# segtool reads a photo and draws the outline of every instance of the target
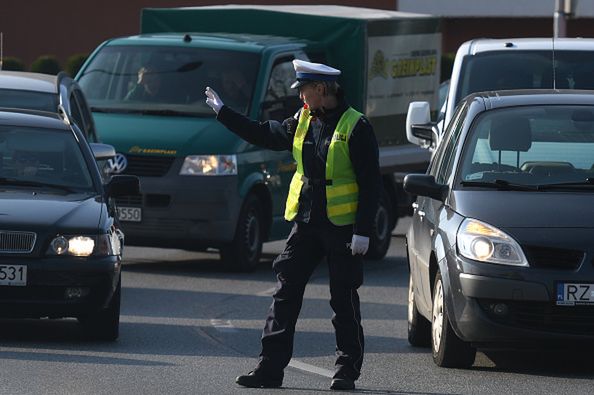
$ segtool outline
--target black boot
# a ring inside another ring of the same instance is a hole
[[[332,380],[331,384],[330,389],[335,390],[354,390],[355,388],[355,381],[352,379],[346,376],[340,375],[342,376],[335,376]]]
[[[283,375],[269,375],[262,373],[255,369],[246,375],[241,375],[236,378],[236,383],[240,385],[245,387],[256,388],[277,388],[282,386]]]

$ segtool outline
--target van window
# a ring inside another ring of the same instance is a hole
[[[456,98],[456,103],[469,94],[482,91],[518,89],[553,89],[552,51],[520,50],[512,51],[493,51],[465,57],[461,72],[462,80]],[[555,55],[555,62],[557,66],[555,72],[555,85],[557,89],[594,89],[594,53],[587,51],[556,50]]]
[[[286,57],[276,61],[272,69],[265,97],[262,106],[261,118],[263,121],[272,119],[277,120],[282,120],[293,116],[302,104],[299,98],[298,90],[290,87],[295,80],[295,71],[292,63],[293,57]]]
[[[247,114],[253,93],[259,62],[259,55],[254,53],[215,49],[153,46],[108,46],[101,50],[79,77],[79,83],[92,109],[96,111],[123,111],[167,115],[215,116],[214,112],[205,104],[204,91],[207,86],[212,87],[226,104],[243,114]]]

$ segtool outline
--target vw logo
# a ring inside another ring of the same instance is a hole
[[[119,174],[123,172],[126,168],[128,164],[126,157],[122,154],[121,153],[117,153],[115,157],[107,161],[107,165],[108,169],[111,174]]]

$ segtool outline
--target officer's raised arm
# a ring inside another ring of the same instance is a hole
[[[212,88],[207,87],[205,92],[206,98],[206,104],[210,106],[217,114],[217,120],[223,124],[231,131],[250,143],[265,148],[278,151],[288,150],[292,150],[293,137],[297,122],[294,118],[290,118],[282,122],[272,120],[264,122],[259,122],[248,118],[225,105],[217,93]]]

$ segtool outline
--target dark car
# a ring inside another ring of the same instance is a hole
[[[138,193],[138,179],[133,176],[113,176],[110,182],[104,186],[95,160],[115,156],[113,147],[96,143],[89,145],[78,128],[63,120],[58,114],[35,112],[2,112],[0,114],[0,316],[9,318],[76,317],[88,334],[97,339],[112,340],[118,338],[119,324],[122,250],[124,236],[117,221],[112,197]]]
[[[76,124],[90,142],[98,142],[99,140],[92,115],[85,97],[78,83],[62,71],[57,75],[51,75],[39,73],[8,71],[0,71],[0,108],[8,108],[27,109],[58,113],[62,113]]]
[[[594,340],[594,93],[587,91],[507,91],[476,94],[468,97],[461,103],[433,158],[427,175],[407,175],[404,186],[408,192],[419,196],[415,203],[412,223],[407,235],[407,250],[410,268],[408,315],[408,339],[412,345],[432,345],[434,363],[440,366],[463,367],[472,365],[477,347],[538,341],[587,342]],[[427,137],[427,131],[420,127],[414,132]]]

